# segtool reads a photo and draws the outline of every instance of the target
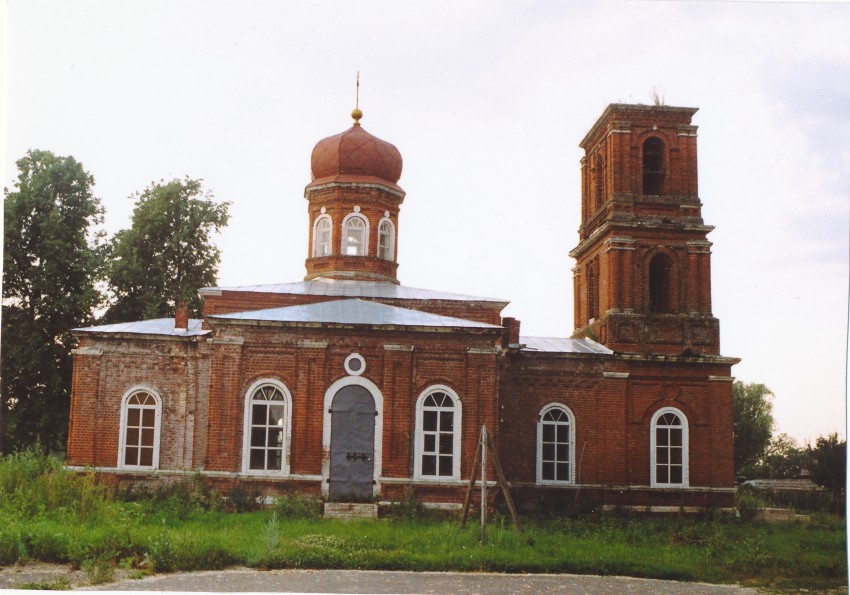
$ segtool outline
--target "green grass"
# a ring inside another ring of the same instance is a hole
[[[15,589],[26,590],[71,590],[71,586],[70,581],[66,578],[60,578],[49,581],[45,580],[41,581],[28,582],[13,586]]]
[[[524,519],[525,534],[519,534],[498,514],[488,528],[488,543],[481,544],[478,526],[461,530],[458,522],[405,515],[380,521],[344,522],[316,518],[316,507],[306,499],[288,496],[273,510],[236,513],[220,509],[218,496],[208,492],[198,479],[167,489],[147,493],[141,500],[125,501],[95,483],[91,477],[67,473],[57,461],[26,453],[0,459],[0,565],[29,560],[74,564],[85,569],[90,583],[110,581],[116,566],[132,570],[135,576],[158,572],[215,569],[237,564],[260,568],[332,568],[574,573],[588,573],[777,587],[833,587],[847,585],[846,536],[843,518],[821,514],[808,523],[772,524],[737,519],[729,515],[670,518],[587,515],[570,518]]]

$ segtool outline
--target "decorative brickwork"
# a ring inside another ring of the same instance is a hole
[[[706,235],[714,228],[703,223],[697,190],[696,127],[690,123],[696,108],[611,104],[580,144],[586,153],[582,161],[582,223],[579,231],[580,243],[570,254],[577,262],[574,271],[574,317],[577,336],[590,336],[614,350],[635,353],[694,354],[719,355],[719,322],[711,314],[710,245]]]

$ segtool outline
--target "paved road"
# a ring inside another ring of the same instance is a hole
[[[137,580],[126,580],[93,587],[77,587],[81,590],[136,591],[231,592],[329,593],[464,594],[468,593],[505,594],[541,593],[607,595],[611,593],[670,594],[725,594],[756,593],[755,590],[729,586],[629,578],[580,575],[465,573],[319,570],[295,570],[261,571],[249,569],[232,569],[219,571],[159,575]]]

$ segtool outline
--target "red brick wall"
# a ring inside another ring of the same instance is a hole
[[[671,406],[683,411],[689,423],[689,455],[690,487],[733,488],[731,382],[729,365],[692,361],[667,362],[616,357],[570,357],[535,354],[510,355],[511,365],[502,384],[501,427],[502,463],[511,480],[520,484],[533,484],[536,480],[536,438],[538,414],[545,405],[556,402],[567,406],[575,416],[575,476],[577,484],[612,486],[650,486],[650,423],[652,415],[662,407]],[[611,372],[628,377],[610,377]]]
[[[306,263],[307,279],[321,276],[340,279],[385,280],[397,283],[396,273],[398,265],[395,258],[399,239],[399,209],[405,194],[379,187],[356,184],[336,184],[330,187],[315,189],[308,188],[305,194],[308,200],[309,228],[308,251]],[[343,236],[343,220],[354,211],[354,206],[359,207],[359,212],[369,223],[367,256],[355,257],[342,255],[341,242]],[[331,256],[316,258],[312,256],[314,223],[321,214],[322,207],[332,220]],[[377,259],[379,224],[387,212],[395,227],[394,260]]]
[[[123,395],[134,386],[146,386],[156,392],[162,400],[162,417],[160,455],[160,467],[166,469],[191,468],[197,459],[196,448],[204,448],[203,439],[197,436],[196,419],[205,417],[204,377],[208,375],[206,345],[192,339],[151,341],[138,338],[108,338],[83,337],[74,357],[74,377],[72,385],[71,421],[68,445],[68,462],[72,465],[115,467],[118,462],[120,412]]]
[[[376,384],[383,394],[382,477],[403,479],[414,475],[415,400],[431,384],[445,384],[457,392],[463,406],[461,476],[468,479],[481,424],[487,424],[499,449],[501,461],[510,482],[526,491],[536,482],[537,416],[543,406],[556,401],[569,407],[576,418],[575,479],[606,504],[650,504],[725,505],[729,493],[719,492],[707,499],[692,488],[685,497],[662,490],[649,490],[649,422],[653,413],[667,404],[681,409],[689,419],[691,487],[732,487],[731,383],[708,378],[729,376],[729,365],[700,361],[654,361],[650,358],[524,354],[502,356],[492,348],[500,338],[499,331],[476,333],[358,332],[353,329],[275,329],[267,327],[241,327],[242,345],[236,339],[235,329],[221,327],[217,344],[162,341],[84,339],[76,356],[68,463],[112,467],[116,466],[121,396],[134,384],[152,386],[164,400],[160,465],[162,469],[191,468],[240,473],[246,389],[259,378],[276,378],[291,391],[293,405],[290,466],[292,474],[321,475],[324,455],[322,442],[324,394],[328,386],[345,375],[343,359],[356,350],[368,363],[363,376]],[[422,500],[460,501],[464,488],[418,485],[415,490]],[[383,497],[403,496],[405,485],[386,483]],[[625,374],[629,377],[606,377],[605,372]],[[94,349],[103,350],[103,355],[84,355]],[[386,350],[387,344],[409,347]],[[631,486],[629,494],[620,494],[624,486]]]
[[[273,378],[285,383],[292,396],[292,447],[290,465],[292,473],[318,475],[322,470],[322,453],[323,408],[325,391],[335,381],[347,375],[342,362],[354,351],[366,359],[366,368],[363,377],[375,383],[382,392],[384,403],[382,474],[387,477],[412,477],[416,400],[429,385],[442,384],[456,390],[462,405],[462,471],[465,475],[472,458],[480,425],[486,423],[494,429],[499,378],[494,372],[497,354],[493,347],[502,334],[499,329],[484,333],[396,332],[371,333],[349,329],[328,330],[252,328],[242,327],[244,344],[216,344],[211,371],[207,470],[240,471],[245,397],[250,384],[261,378]],[[384,349],[386,344],[410,346],[410,351]],[[303,346],[305,342],[327,343],[327,347]],[[492,351],[488,353],[469,352],[469,348]],[[224,330],[220,339],[227,342],[228,331]]]

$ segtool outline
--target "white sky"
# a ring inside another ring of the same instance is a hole
[[[835,430],[845,435],[850,187],[850,5],[835,3],[689,2],[619,2],[605,3],[456,1],[399,2],[167,1],[151,2],[5,0],[6,108],[3,185],[12,188],[17,171],[13,163],[32,147],[74,156],[95,176],[110,234],[129,225],[133,194],[155,180],[187,176],[202,178],[218,199],[231,201],[231,224],[217,241],[223,252],[220,285],[284,282],[303,279],[308,227],[303,188],[309,181],[309,156],[316,141],[349,128],[356,71],[360,70],[364,129],[397,145],[405,161],[400,185],[407,191],[399,226],[399,278],[404,285],[511,299],[504,314],[520,318],[525,335],[567,336],[573,331],[570,249],[577,244],[580,209],[579,142],[609,102],[649,102],[655,85],[670,105],[699,107],[699,169],[704,221],[718,227],[713,233],[713,311],[721,321],[722,354],[744,359],[732,372],[742,381],[766,383],[775,393],[777,429],[805,441]]]

